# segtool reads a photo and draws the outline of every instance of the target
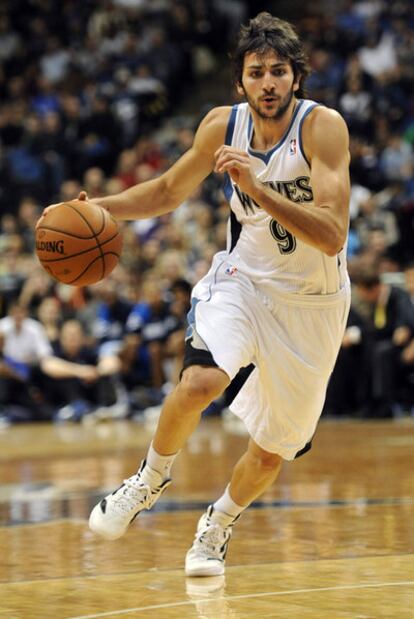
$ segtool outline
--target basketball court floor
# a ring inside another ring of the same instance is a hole
[[[228,555],[226,576],[206,579],[186,579],[183,572],[184,555],[191,543],[198,518],[209,502],[219,496],[228,480],[233,463],[243,451],[247,438],[238,420],[206,418],[176,461],[173,471],[174,482],[153,511],[140,515],[124,538],[110,543],[94,536],[87,528],[87,516],[95,502],[136,470],[152,435],[151,424],[122,422],[81,425],[22,425],[0,430],[0,619],[83,619],[200,618],[211,619],[274,618],[305,619],[412,619],[414,615],[414,420],[388,421],[321,421],[311,452],[296,462],[284,465],[279,481],[246,513],[236,526]]]

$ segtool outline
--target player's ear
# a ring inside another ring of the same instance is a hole
[[[241,82],[236,82],[236,88],[237,92],[240,96],[244,96],[245,94],[245,92],[243,86]]]
[[[302,76],[300,73],[293,72],[296,74],[294,74],[293,91],[296,92],[300,88],[300,84]]]

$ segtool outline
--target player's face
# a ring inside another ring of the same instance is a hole
[[[239,94],[244,94],[251,108],[257,113],[260,118],[267,120],[278,120],[283,117],[290,105],[295,91],[300,87],[298,81],[294,76],[293,70],[290,62],[279,58],[276,52],[270,51],[264,54],[250,53],[245,55],[242,78],[242,82],[238,87]]]

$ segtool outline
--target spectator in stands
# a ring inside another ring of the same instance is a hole
[[[364,45],[358,51],[358,55],[361,66],[364,71],[376,79],[387,78],[394,80],[395,72],[397,65],[397,61],[394,38],[392,32],[388,31],[382,32],[379,22],[374,18],[366,23],[366,28],[367,32]]]
[[[12,303],[17,299],[26,280],[26,274],[22,269],[19,260],[19,255],[12,249],[11,244],[15,235],[7,238],[7,245],[4,246],[0,255],[0,316],[4,317]]]
[[[372,124],[372,94],[367,90],[363,88],[361,75],[349,77],[346,83],[346,90],[339,99],[339,109],[343,115],[350,131],[359,135],[370,137],[373,128]]]
[[[39,203],[33,198],[29,196],[26,196],[19,202],[17,215],[18,217],[18,221],[19,231],[24,241],[24,251],[28,253],[32,253],[34,249],[35,245],[34,231],[38,218],[39,218],[41,209]]]
[[[338,358],[328,386],[324,412],[328,415],[340,416],[361,414],[365,403],[369,397],[368,388],[366,337],[364,320],[355,308],[351,308],[347,324]]]
[[[81,186],[79,181],[72,179],[68,179],[61,184],[60,189],[59,197],[59,201],[64,202],[69,201],[74,199],[78,196],[81,189]]]
[[[185,345],[185,336],[188,325],[187,320],[187,315],[190,310],[191,304],[191,294],[192,286],[186,279],[176,279],[173,283],[170,289],[171,298],[170,311],[171,317],[175,320],[175,324],[171,323],[169,335],[167,336],[165,348],[165,356],[170,363],[169,376],[169,380],[173,385],[178,384],[183,364]]]
[[[407,180],[411,178],[413,173],[413,164],[414,160],[412,146],[403,140],[401,134],[394,134],[389,137],[386,146],[381,156],[380,162],[382,171],[388,181],[392,181]]]
[[[2,409],[2,414],[12,421],[21,421],[38,420],[49,418],[51,413],[49,404],[40,388],[40,371],[53,380],[65,379],[94,380],[96,376],[96,367],[86,366],[55,356],[51,345],[41,324],[37,321],[28,317],[26,310],[22,305],[16,302],[11,305],[7,316],[0,320],[0,332],[3,344],[2,351],[2,374],[0,378],[0,405]]]
[[[6,213],[1,217],[0,226],[0,253],[9,246],[8,242],[14,235],[19,234],[19,230],[18,223],[17,219],[15,215],[10,213]]]
[[[138,327],[134,332],[126,333],[123,338],[117,353],[120,364],[119,376],[123,386],[127,389],[128,399],[131,409],[132,414],[143,411],[145,409],[152,406],[157,406],[161,403],[162,397],[160,390],[153,388],[151,372],[151,360],[148,348],[144,343],[141,330]]]
[[[143,282],[139,302],[134,305],[127,320],[126,328],[128,333],[139,333],[149,352],[151,368],[151,384],[160,390],[165,381],[165,376],[163,366],[163,362],[165,354],[165,344],[169,335],[175,327],[176,323],[175,318],[171,315],[169,303],[163,298],[163,292],[158,279],[153,275],[149,275]]]
[[[61,307],[58,299],[54,296],[46,296],[40,303],[37,309],[37,318],[42,325],[45,331],[47,337],[52,346],[59,340],[62,320]]]
[[[406,265],[404,269],[405,281],[406,288],[410,298],[413,314],[414,312],[414,262],[411,262]]]
[[[403,406],[410,411],[412,416],[414,416],[414,336],[412,336],[410,340],[403,349],[401,354],[402,368],[402,376],[403,390],[401,398]],[[410,299],[413,319],[414,319],[414,263],[408,263],[404,270],[406,288]]]
[[[116,281],[113,276],[104,280],[95,286],[91,287],[89,291],[92,296],[86,307],[81,310],[78,314],[84,325],[88,334],[92,335],[97,343],[100,356],[111,355],[117,351],[124,335],[126,322],[131,311],[132,304],[118,293]]]
[[[43,299],[49,296],[53,296],[56,286],[56,282],[39,266],[35,266],[31,273],[25,279],[19,295],[19,302],[27,311],[30,315],[35,315]]]
[[[384,234],[384,240],[385,248],[391,247],[397,243],[399,239],[399,233],[397,221],[394,213],[388,210],[380,208],[374,194],[368,197],[368,198],[359,202],[359,211],[357,216],[354,221],[355,229],[357,230],[358,236],[363,246],[369,246],[369,234],[375,230],[382,230]]]
[[[85,336],[81,323],[77,320],[69,320],[63,323],[58,340],[53,345],[54,356],[48,359],[45,369],[48,376],[43,379],[48,402],[54,412],[54,418],[58,421],[78,421],[89,413],[94,412],[104,406],[109,417],[113,406],[117,403],[116,378],[120,368],[119,360],[116,356],[110,361],[108,357],[99,360],[97,348],[85,345]],[[61,374],[60,369],[62,362],[68,364],[73,372]],[[123,416],[128,412],[125,408]]]
[[[310,60],[313,71],[309,77],[307,83],[307,87],[312,98],[329,106],[334,106],[340,85],[342,76],[342,71],[340,62],[327,50],[322,48],[317,48],[311,52]]]
[[[414,335],[414,316],[408,293],[402,289],[381,282],[377,268],[365,269],[354,275],[356,291],[365,308],[367,350],[370,363],[369,371],[367,376],[370,414],[381,417],[392,417],[399,408],[398,394],[402,387],[399,382],[401,377],[401,354]]]

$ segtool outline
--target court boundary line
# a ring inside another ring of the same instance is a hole
[[[414,585],[414,581],[399,581],[395,582],[370,583],[355,585],[341,585],[329,587],[312,588],[271,592],[266,592],[247,594],[228,596],[224,596],[224,601],[231,601],[244,599],[269,597],[308,593],[312,593],[347,590],[357,590],[373,588],[400,586],[410,586]],[[193,605],[195,602],[192,600],[187,600],[180,602],[175,602],[155,605],[151,605],[132,608],[119,610],[109,611],[102,613],[69,617],[66,619],[98,619],[106,617],[125,615],[134,612],[143,612],[151,610],[155,610]]]

